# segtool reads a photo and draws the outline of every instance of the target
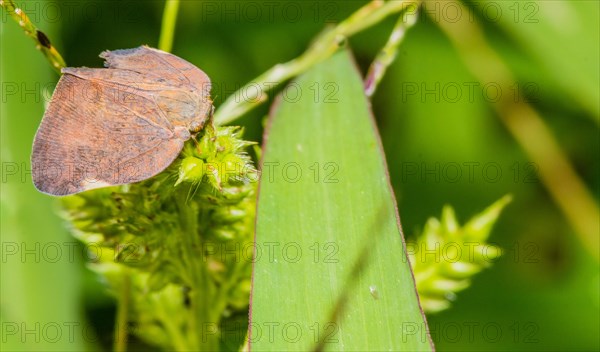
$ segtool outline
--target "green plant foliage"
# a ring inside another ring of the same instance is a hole
[[[419,224],[446,200],[461,211],[509,192],[516,195],[511,216],[495,225],[507,197],[461,227],[450,207],[443,208],[441,219],[431,219],[406,252],[413,264],[421,305],[428,314],[430,336],[439,350],[600,350],[598,246],[598,126],[600,119],[598,1],[574,1],[342,1],[251,4],[243,1],[213,2],[94,2],[94,10],[67,2],[0,0],[3,21],[0,32],[2,189],[0,193],[2,246],[1,293],[2,350],[105,350],[115,308],[95,278],[101,277],[118,300],[114,351],[149,349],[130,334],[165,350],[235,350],[248,350],[247,332],[256,173],[242,150],[250,143],[242,141],[240,129],[208,126],[165,173],[143,183],[90,192],[62,200],[74,231],[86,244],[94,274],[82,268],[82,257],[51,207],[53,199],[36,191],[31,181],[31,142],[58,76],[49,72],[65,65],[59,50],[71,66],[99,67],[98,51],[147,45],[172,52],[206,71],[215,83],[211,93],[215,106],[214,124],[242,123],[249,139],[258,141],[270,97],[285,83],[312,69],[308,77],[328,77],[322,81],[290,86],[284,92],[288,100],[274,115],[266,161],[293,163],[266,166],[262,189],[257,253],[258,268],[251,336],[253,350],[314,350],[419,349],[409,344],[428,341],[427,330],[415,306],[414,289],[398,239],[398,230],[386,221],[393,218],[382,160],[364,116],[355,72],[330,63],[318,69],[312,67],[334,54],[349,41],[365,70],[365,92],[372,98],[405,228]],[[519,115],[518,104],[539,115],[535,124]],[[486,243],[492,224],[500,234],[497,246]],[[470,280],[502,254],[502,259],[470,286]],[[298,247],[313,261],[291,263]],[[586,242],[577,223],[590,224]],[[587,204],[568,199],[590,193]],[[576,183],[585,183],[584,193],[571,192]],[[487,165],[498,171],[496,179],[485,172]],[[292,184],[299,164],[302,180]],[[571,162],[573,179],[563,178]],[[496,96],[506,103],[498,114]],[[568,197],[547,198],[558,190]],[[456,177],[445,172],[458,166]],[[377,201],[386,205],[376,214]]]
[[[49,70],[45,58],[34,51],[29,40],[22,33],[22,29],[10,21],[8,17],[4,17],[0,26],[0,94],[2,98],[0,105],[0,151],[2,179],[0,185],[0,323],[2,329],[0,347],[1,351],[79,351],[90,348],[93,334],[83,335],[87,322],[82,321],[82,308],[74,302],[81,302],[81,259],[77,251],[68,252],[73,240],[64,230],[60,219],[52,212],[52,199],[38,192],[27,176],[34,132],[44,111],[43,99],[34,99],[40,96],[34,93],[25,98],[18,94],[10,95],[21,87],[36,87],[39,83],[52,80],[55,74]],[[58,32],[60,23],[52,23],[44,28],[49,35]],[[7,16],[4,11],[0,10],[1,16]],[[61,334],[54,334],[58,330]]]
[[[407,248],[414,273],[422,308],[427,312],[435,313],[449,308],[450,302],[456,298],[455,293],[463,290],[469,287],[471,278],[485,268],[490,266],[501,254],[501,248],[486,242],[502,210],[511,200],[511,196],[505,196],[477,215],[472,218],[462,227],[458,223],[453,208],[449,206],[444,206],[440,220],[431,217],[427,222],[421,234],[416,241],[407,243]]]
[[[272,114],[264,148],[257,218],[256,251],[249,338],[251,350],[298,350],[414,351],[432,349],[419,305],[407,258],[403,248],[401,229],[386,171],[385,162],[364,90],[363,82],[348,52],[344,49],[299,77],[293,85],[303,93],[299,100],[281,99]]]
[[[119,296],[119,304],[130,307],[126,331],[134,333],[149,343],[176,350],[195,350],[217,348],[219,341],[219,331],[224,319],[247,308],[250,285],[255,199],[256,171],[244,149],[252,143],[241,140],[241,130],[236,127],[215,127],[210,123],[197,138],[187,143],[181,156],[164,172],[149,180],[128,186],[99,189],[64,198],[65,217],[71,222],[75,233],[98,258],[90,266],[104,277],[113,291]],[[245,334],[245,326],[240,326],[240,345]]]

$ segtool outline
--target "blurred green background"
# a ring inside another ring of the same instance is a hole
[[[438,216],[444,203],[452,204],[463,221],[505,194],[512,193],[515,199],[502,216],[490,239],[506,250],[503,257],[493,266],[475,278],[471,288],[460,294],[450,310],[427,317],[438,350],[521,350],[544,351],[600,349],[600,272],[597,259],[583,246],[537,176],[535,163],[531,163],[490,107],[478,84],[434,20],[457,15],[443,7],[422,15],[401,46],[397,60],[387,74],[373,100],[373,107],[380,129],[406,237],[414,236],[429,216]],[[2,160],[1,225],[2,256],[1,309],[3,350],[109,350],[115,307],[98,279],[84,267],[90,255],[68,234],[53,198],[36,192],[31,182],[29,160],[33,136],[58,77],[13,20],[2,11],[1,30],[1,156]],[[600,195],[599,88],[600,5],[597,1],[576,0],[572,1],[468,1],[476,19],[483,21],[488,40],[516,75],[520,89],[541,115],[597,201]],[[216,107],[238,88],[273,65],[297,57],[325,25],[338,22],[366,3],[357,1],[287,1],[249,2],[192,0],[181,3],[173,52],[203,69],[212,79]],[[36,25],[47,34],[70,66],[101,67],[100,51],[158,44],[163,1],[18,1]],[[391,18],[349,40],[363,73],[386,40],[396,19]],[[246,139],[260,141],[267,104],[237,122],[246,127]]]

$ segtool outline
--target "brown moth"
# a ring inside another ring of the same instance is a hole
[[[105,68],[65,68],[42,120],[34,140],[32,156],[32,175],[34,184],[39,191],[53,195],[66,195],[102,187],[137,182],[151,177],[161,172],[171,164],[182,150],[185,141],[194,133],[200,131],[212,112],[212,103],[210,99],[210,80],[205,73],[190,63],[174,55],[145,46],[136,48],[103,52],[100,56],[105,60]]]

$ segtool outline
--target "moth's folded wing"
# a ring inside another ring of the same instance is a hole
[[[141,46],[133,49],[127,49],[103,52],[100,56],[106,60],[105,67],[113,69],[120,69],[143,73],[161,83],[165,86],[178,87],[184,86],[196,92],[201,96],[205,98],[209,98],[211,83],[209,77],[201,70],[187,61],[172,54],[156,49],[145,46]]]
[[[163,78],[157,76],[155,71],[136,71],[118,68],[104,69],[82,68],[64,68],[63,72],[95,83],[99,85],[112,87],[126,104],[138,105],[137,100],[144,98],[153,101],[160,111],[163,119],[176,126],[188,127],[194,122],[203,122],[212,108],[212,101],[201,96],[201,92],[192,89],[187,85],[167,76]]]
[[[119,93],[113,87],[101,85],[66,73],[60,80],[39,128],[34,141],[32,159],[32,173],[34,184],[40,191],[55,195],[65,195],[105,186],[137,182],[156,175],[170,165],[182,149],[184,140],[181,136],[176,135],[168,124],[161,122],[160,112],[154,103],[138,96],[137,104],[126,104],[121,101]]]

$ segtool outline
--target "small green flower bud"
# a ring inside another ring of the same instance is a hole
[[[211,235],[216,237],[216,238],[220,240],[229,241],[235,239],[236,235],[236,231],[230,230],[220,228],[211,231]]]
[[[215,165],[214,163],[207,163],[206,168],[206,173],[209,181],[212,186],[216,189],[220,191],[222,188],[222,178],[219,172],[219,164]]]
[[[243,220],[246,217],[247,213],[242,209],[237,208],[233,207],[223,207],[215,210],[212,217],[213,221],[220,223],[230,223]]]
[[[223,157],[221,164],[221,171],[225,177],[230,177],[239,175],[244,172],[245,162],[240,157],[235,154],[228,154]]]
[[[197,156],[203,159],[206,159],[213,158],[215,154],[215,144],[213,139],[214,138],[208,135],[204,135],[200,140],[197,146]]]
[[[204,175],[204,164],[205,164],[203,160],[195,157],[187,157],[182,160],[179,170],[179,177],[175,185],[177,185],[184,181],[193,182],[197,182],[201,181]]]
[[[218,152],[223,154],[227,154],[231,153],[235,151],[235,147],[233,142],[231,136],[228,135],[225,135],[217,137],[216,142],[217,150]]]
[[[485,242],[501,211],[510,200],[510,196],[505,196],[482,212],[471,219],[466,225],[462,226],[458,223],[454,210],[448,205],[443,208],[441,219],[430,218],[427,222],[417,241],[407,245],[410,262],[413,269],[421,304],[426,312],[437,312],[448,308],[451,301],[455,299],[456,293],[468,287],[470,283],[470,278],[491,265],[493,261],[502,255],[501,248]],[[436,254],[431,256],[424,254]]]

